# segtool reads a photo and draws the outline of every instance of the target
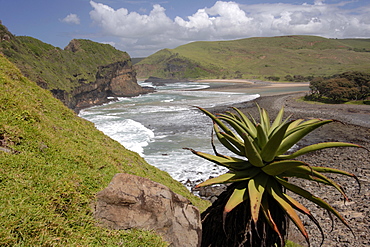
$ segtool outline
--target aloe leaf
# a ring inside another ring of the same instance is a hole
[[[245,133],[246,133],[250,136],[252,136],[250,129],[246,128],[240,121],[230,118],[231,117],[220,116],[219,119],[221,119],[228,123],[239,135],[240,136],[241,136]]]
[[[311,119],[304,121],[304,119],[297,119],[299,120],[295,120],[300,123],[298,124],[294,124],[294,122],[292,123],[294,127],[294,125],[296,125],[293,129],[292,127],[288,128],[288,129],[286,133],[286,137],[290,135],[295,132],[305,128],[309,125],[311,125],[315,123],[321,122],[323,120],[319,119]]]
[[[324,233],[319,223],[315,217],[312,214],[309,209],[308,209],[297,201],[288,195],[284,193],[283,194],[285,197],[295,209],[308,216],[314,223],[317,226],[321,233],[322,238],[322,242],[321,242],[320,246],[322,246],[324,239],[325,238]]]
[[[235,137],[237,136],[223,123],[223,122],[211,113],[203,108],[199,107],[196,107],[200,110],[213,120],[219,127],[220,125],[220,128],[228,134]]]
[[[250,129],[250,134],[252,138],[255,138],[257,135],[257,131],[255,126],[249,118],[238,109],[234,107],[233,108],[239,115],[242,121],[244,122],[248,129]]]
[[[258,151],[254,145],[252,140],[251,139],[248,135],[244,134],[244,143],[246,151],[246,156],[251,164],[257,167],[263,167],[264,165],[264,164],[260,155]]]
[[[280,147],[277,152],[277,155],[280,155],[284,153],[288,150],[295,144],[300,140],[306,135],[314,130],[319,127],[325,124],[332,122],[332,120],[324,120],[322,121],[306,125],[302,128],[285,137],[280,146]],[[299,127],[298,125],[297,129]]]
[[[297,119],[293,121],[292,122],[288,128],[287,131],[287,133],[290,133],[291,130],[295,128],[301,123],[305,120],[303,119]]]
[[[335,182],[319,172],[315,171],[313,167],[299,166],[297,167],[295,167],[288,170],[288,172],[299,173],[307,175],[309,175],[314,181],[321,182],[320,180],[324,181],[326,184],[332,186],[338,190],[343,196],[346,201],[348,201],[348,198],[344,191],[342,187]]]
[[[240,117],[237,115],[229,111],[224,112],[229,115],[231,117],[239,121],[242,121]]]
[[[260,120],[261,125],[265,133],[268,133],[270,126],[270,120],[268,115],[265,109],[261,108],[258,104],[256,104],[259,112]]]
[[[206,153],[196,151],[192,149],[188,148],[183,148],[189,150],[194,154],[207,160],[230,169],[239,169],[237,170],[246,169],[252,167],[251,163],[245,160],[233,157],[227,156],[218,156]]]
[[[247,113],[251,120],[255,127],[257,124],[258,124],[254,117],[248,112],[249,113]]]
[[[350,229],[351,229],[349,225],[345,219],[341,216],[342,215],[322,199],[318,197],[315,196],[306,190],[293,184],[288,182],[283,179],[279,178],[276,178],[277,181],[286,188],[294,193],[303,197],[307,199],[316,204],[322,208],[327,210],[332,213],[345,225]]]
[[[265,128],[265,132],[268,133],[269,133],[270,129],[270,120],[269,116],[267,112],[263,107],[262,109],[262,117],[263,117],[261,121],[262,122],[263,120],[263,124]]]
[[[220,130],[217,124],[214,124],[214,127],[215,133],[218,139],[221,143],[223,145],[232,152],[238,155],[243,156],[245,155],[245,149],[243,144],[240,140],[239,138],[236,138],[227,134],[224,132],[220,132]]]
[[[236,182],[248,180],[254,177],[259,174],[261,170],[257,168],[253,167],[250,168],[245,170],[239,171],[231,171],[214,178],[211,178],[197,185],[196,188],[201,187],[207,186],[215,184],[231,183]]]
[[[224,214],[224,218],[225,217],[227,213],[228,213],[241,203],[249,198],[247,188],[247,182],[241,182],[234,190],[232,195],[230,197],[225,206],[223,214]]]
[[[261,154],[261,158],[266,162],[271,162],[275,157],[282,141],[285,135],[286,129],[289,127],[290,123],[286,123],[280,127],[279,128],[274,134],[274,135],[270,137],[270,138],[266,144],[262,149]]]
[[[263,194],[265,190],[266,184],[268,180],[268,176],[262,173],[260,173],[260,174],[249,180],[248,186],[248,190],[250,201],[251,217],[255,224],[257,223],[259,215],[261,202],[262,200]]]
[[[226,141],[227,140],[237,148],[240,152],[244,153],[244,141],[240,138],[236,138],[227,134],[228,133],[223,132],[219,132],[220,134],[224,136],[225,139],[226,137]]]
[[[354,178],[357,182],[359,186],[359,193],[361,189],[361,184],[357,176],[352,173],[351,173],[338,169],[326,167],[312,167],[312,169],[318,172],[323,173],[332,173],[339,174],[347,176]]]
[[[289,217],[297,227],[302,234],[305,238],[309,245],[309,241],[308,234],[302,222],[297,214],[294,209],[287,200],[282,193],[281,190],[276,183],[277,182],[273,183],[271,180],[269,188],[268,189],[269,194],[274,198],[281,207],[286,212]]]
[[[262,171],[269,175],[274,176],[279,175],[286,171],[296,167],[303,166],[308,166],[307,164],[301,161],[293,160],[286,160],[282,161],[278,161],[271,163],[267,165],[262,168]]]
[[[256,126],[257,132],[257,138],[258,146],[261,148],[259,149],[263,149],[266,144],[268,140],[268,137],[261,124],[259,124]]]
[[[282,124],[282,121],[284,113],[284,105],[280,110],[275,118],[273,123],[272,124],[268,134],[270,135],[276,128]]]
[[[297,151],[292,154],[288,155],[279,155],[278,158],[281,159],[292,159],[307,153],[323,149],[327,148],[340,147],[353,147],[364,148],[361,146],[356,144],[341,142],[326,142],[324,143],[320,143],[307,146]]]
[[[211,185],[216,184],[228,183],[226,182],[237,175],[233,172],[229,172],[231,173],[226,173],[214,178],[211,178],[195,186],[197,188]]]
[[[266,195],[265,197],[263,197],[261,205],[262,212],[263,212],[268,223],[271,227],[278,235],[280,242],[280,246],[284,246],[284,242],[283,237],[279,230],[277,225],[272,217],[272,216],[267,199]]]

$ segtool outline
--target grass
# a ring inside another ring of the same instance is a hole
[[[368,100],[360,100],[344,101],[338,102],[323,96],[320,100],[316,97],[313,98],[308,95],[306,96],[304,96],[297,99],[297,101],[303,101],[310,104],[323,104],[321,105],[328,104],[340,104],[359,105],[370,105],[370,101]]]
[[[96,129],[93,124],[80,118],[52,96],[50,92],[39,87],[33,82],[22,76],[19,70],[4,57],[0,55],[0,186],[1,190],[0,201],[0,246],[7,246],[165,246],[160,237],[150,232],[136,230],[122,231],[111,231],[98,227],[92,216],[92,205],[96,193],[107,186],[114,174],[121,172],[133,174],[151,179],[167,186],[175,192],[187,197],[195,205],[203,211],[209,204],[194,196],[181,184],[173,179],[166,173],[148,164],[137,154],[128,150]]]
[[[197,78],[234,78],[239,77],[247,79],[263,79],[267,76],[275,76],[280,77],[283,81],[285,76],[289,75],[314,76],[326,76],[353,70],[369,72],[370,57],[370,53],[365,51],[370,45],[370,40],[344,40],[330,39],[314,36],[285,36],[281,37],[259,38],[252,38],[229,41],[195,42],[180,46],[174,49],[166,49],[158,52],[142,60],[134,66],[137,70],[139,77],[145,77],[154,76],[168,78],[182,76],[181,66],[179,64],[172,68],[174,57],[180,57],[184,64],[191,64],[199,70],[194,70],[194,75],[190,75]]]
[[[301,245],[300,245],[288,240],[285,245],[285,247],[301,247]]]
[[[14,36],[4,26],[0,24],[0,36],[7,35],[11,37],[9,41],[0,42],[0,51],[13,63],[22,71],[22,73],[35,82],[50,90],[55,89],[63,90],[70,94],[76,87],[86,83],[95,82],[95,77],[99,66],[106,65],[119,61],[126,61],[131,64],[130,56],[127,53],[116,49],[110,45],[93,42],[89,40],[79,39],[72,40],[65,50],[53,46],[31,37],[25,36]]]

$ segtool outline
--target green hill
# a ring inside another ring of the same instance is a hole
[[[188,198],[202,210],[206,203],[194,196],[181,184],[171,178],[168,174],[149,165],[137,154],[128,150],[96,129],[92,123],[82,119],[52,96],[50,92],[39,87],[33,82],[24,77],[16,67],[0,54],[0,184],[1,191],[0,200],[0,246],[164,246],[159,237],[149,232],[133,230],[127,231],[111,231],[97,227],[92,215],[91,204],[94,200],[96,193],[107,186],[114,174],[123,172],[145,177],[168,186],[174,191]]]
[[[276,76],[282,79],[287,75],[316,76],[327,76],[352,70],[370,72],[370,39],[358,40],[354,39],[350,40],[327,39],[315,36],[283,36],[281,37],[257,38],[250,38],[230,41],[196,42],[180,46],[174,49],[168,49],[162,50],[142,60],[134,66],[139,77],[145,78],[151,76],[166,78],[189,78],[193,79],[200,78],[229,78],[262,79],[271,76]]]
[[[7,33],[10,39],[6,41],[0,42],[0,51],[21,70],[23,74],[33,81],[37,82],[41,86],[45,85],[49,90],[56,89],[60,89],[69,92],[82,84],[90,83],[95,81],[95,76],[98,70],[98,66],[112,63],[120,61],[130,60],[129,55],[125,52],[119,51],[110,45],[98,43],[88,40],[72,40],[65,50],[53,46],[31,37],[25,36],[14,36],[9,33],[3,25],[0,32]]]
[[[0,53],[2,53],[21,70],[22,74],[42,87],[49,90],[68,107],[77,111],[81,108],[96,104],[107,103],[111,97],[136,96],[147,91],[142,88],[137,84],[135,72],[133,70],[130,56],[125,52],[116,49],[110,45],[98,43],[89,40],[77,39],[71,41],[63,50],[31,37],[23,36],[14,36],[0,23]]]

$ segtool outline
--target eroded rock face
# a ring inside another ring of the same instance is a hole
[[[131,65],[128,61],[122,61],[99,67],[96,76],[96,81],[92,83],[82,85],[73,90],[72,95],[74,96],[69,101],[61,99],[68,107],[78,112],[80,109],[108,102],[108,97],[130,97],[151,92],[154,90],[151,89],[143,88],[137,83],[136,74]],[[57,98],[61,98],[56,96]]]
[[[95,208],[95,216],[103,225],[112,229],[129,229],[133,228],[150,230],[154,230],[173,246],[179,247],[183,246],[190,247],[200,246],[201,238],[201,228],[200,215],[198,209],[190,204],[187,199],[173,192],[165,186],[148,179],[128,174],[119,173],[115,175],[108,187],[98,193]]]

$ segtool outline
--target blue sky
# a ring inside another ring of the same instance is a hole
[[[74,38],[82,38],[110,44],[121,50],[126,51],[133,57],[140,57],[147,56],[163,48],[174,48],[180,45],[199,40],[207,41],[222,40],[228,40],[252,37],[266,37],[286,35],[316,35],[329,38],[370,38],[370,0],[244,0],[226,1],[204,0],[150,0],[8,0],[0,0],[0,20],[14,34],[19,36],[24,35],[31,36],[58,47],[63,48]]]

